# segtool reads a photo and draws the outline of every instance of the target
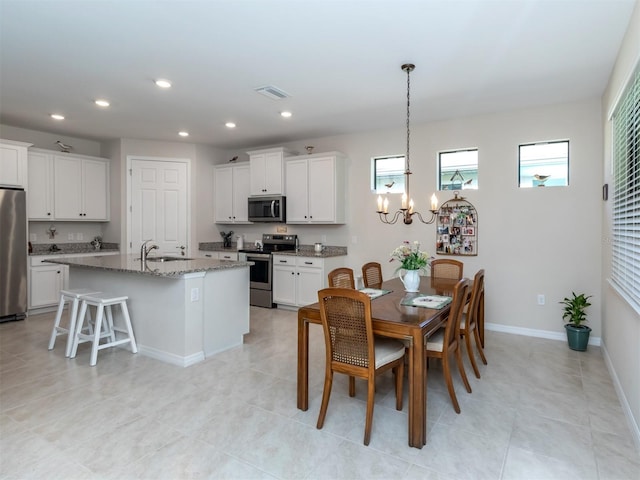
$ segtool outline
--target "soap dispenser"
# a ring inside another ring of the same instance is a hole
[[[237,250],[242,250],[244,247],[244,240],[242,235],[238,235],[240,236],[237,236]]]

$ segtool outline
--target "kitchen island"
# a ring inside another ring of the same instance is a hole
[[[249,272],[250,262],[238,262],[209,259],[182,259],[167,261],[157,261],[151,255],[146,262],[142,262],[137,255],[113,255],[100,257],[69,257],[54,261],[69,266],[69,288],[88,288],[129,297],[128,306],[139,352],[165,362],[185,367],[199,362],[212,355],[243,343],[243,335],[249,332]]]

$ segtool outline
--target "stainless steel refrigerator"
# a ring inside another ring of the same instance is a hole
[[[26,197],[24,190],[0,187],[0,321],[18,320],[26,317],[28,284],[27,277],[27,230]]]

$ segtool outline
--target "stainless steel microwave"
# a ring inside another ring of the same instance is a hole
[[[248,220],[254,222],[273,222],[286,223],[286,196],[257,196],[248,198]]]

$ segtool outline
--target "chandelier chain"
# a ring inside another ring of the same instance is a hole
[[[407,131],[406,154],[406,171],[410,174],[410,76],[411,68],[407,68],[407,104],[406,125]]]

